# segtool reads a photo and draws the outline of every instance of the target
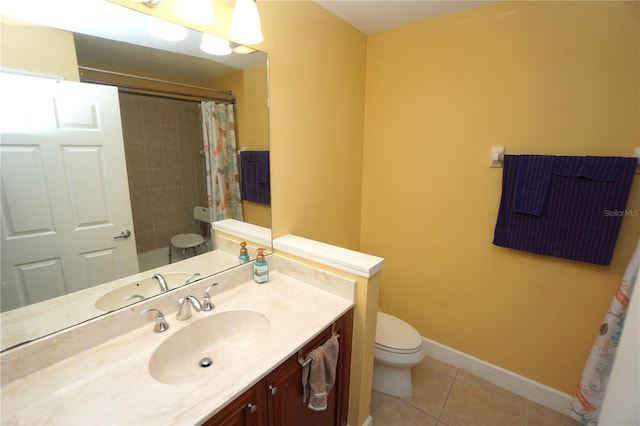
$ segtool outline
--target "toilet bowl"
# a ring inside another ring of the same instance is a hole
[[[377,318],[376,341],[375,345],[373,379],[373,389],[386,394],[406,398],[411,397],[413,393],[411,375],[411,368],[421,362],[425,357],[423,341],[421,335],[410,325],[397,317],[378,311]]]

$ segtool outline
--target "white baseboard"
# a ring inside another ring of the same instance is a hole
[[[543,384],[539,383],[510,371],[461,352],[431,340],[423,337],[426,352],[428,356],[458,368],[503,388],[565,415],[568,415],[568,407],[572,400],[571,396]]]
[[[363,426],[373,426],[373,420],[371,415],[369,415],[365,420],[362,425]]]

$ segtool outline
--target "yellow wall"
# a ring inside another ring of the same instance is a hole
[[[237,98],[236,111],[238,149],[257,150],[269,150],[269,136],[268,91],[268,67],[264,64],[209,81],[204,86],[221,88],[232,91]],[[242,200],[244,221],[260,226],[271,228],[271,205],[252,202]]]
[[[73,37],[71,33],[33,25],[13,19],[2,17],[0,32],[0,66],[13,69],[26,70],[36,73],[62,77],[66,80],[73,81],[79,81],[79,75],[78,71]]]
[[[249,120],[249,126],[242,130],[241,139],[246,143],[248,148],[256,150],[269,150],[269,142],[268,137],[269,133],[268,114],[268,86],[266,83],[268,80],[268,72],[267,65],[263,64],[246,70],[243,72],[245,92],[251,94],[251,96],[245,96],[244,108],[245,120]]]
[[[268,85],[264,83],[268,81],[268,72],[267,65],[265,64],[244,71],[244,79],[245,93],[249,93],[252,95],[245,97],[244,107],[245,121],[250,120],[249,125],[244,127],[239,135],[240,145],[248,149],[257,150],[269,150],[269,121],[268,108],[264,107],[268,104]],[[244,221],[264,227],[270,228],[272,223],[271,206],[269,205],[247,201],[243,201]]]
[[[384,279],[381,290],[381,308],[412,323],[423,336],[572,395],[602,320],[640,234],[640,217],[625,217],[612,266],[602,267],[501,248],[491,245],[500,196],[502,169],[488,168],[490,146],[505,146],[508,153],[630,156],[640,141],[639,2],[500,2],[371,36],[368,42],[361,250],[385,258]],[[628,209],[640,209],[640,179],[636,177]]]
[[[259,47],[269,53],[272,197],[273,230],[275,235],[294,234],[351,249],[358,249],[360,236],[360,208],[362,172],[364,81],[366,58],[366,36],[311,1],[258,1],[266,41]]]

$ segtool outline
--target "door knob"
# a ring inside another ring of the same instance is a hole
[[[130,237],[131,235],[131,231],[127,229],[128,230],[122,230],[120,234],[113,237],[113,239],[125,239]]]

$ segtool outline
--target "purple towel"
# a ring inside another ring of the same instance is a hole
[[[515,196],[513,208],[515,212],[531,214],[537,216],[541,215],[552,179],[554,168],[555,158],[551,156],[531,155],[520,155],[518,161],[518,167],[516,179]]]
[[[619,157],[572,157],[562,156],[560,157],[554,157],[556,165],[554,169],[554,173],[559,175],[571,177],[584,177],[594,180],[614,182],[625,162],[625,158]]]
[[[541,198],[542,192],[531,191],[533,202],[527,203],[524,190],[519,197],[521,210],[536,212],[543,199],[540,215],[523,213],[515,210],[515,203],[519,180],[521,161],[521,156],[506,155],[504,159],[502,194],[494,236],[493,245],[602,265],[610,264],[632,185],[637,162],[637,158],[607,157],[549,157],[553,162],[553,171],[546,194]],[[525,180],[525,188],[530,188],[535,179]],[[531,163],[525,162],[526,168],[531,167]]]
[[[241,165],[241,192],[243,200],[266,204],[270,204],[270,186],[269,151],[240,151]]]

